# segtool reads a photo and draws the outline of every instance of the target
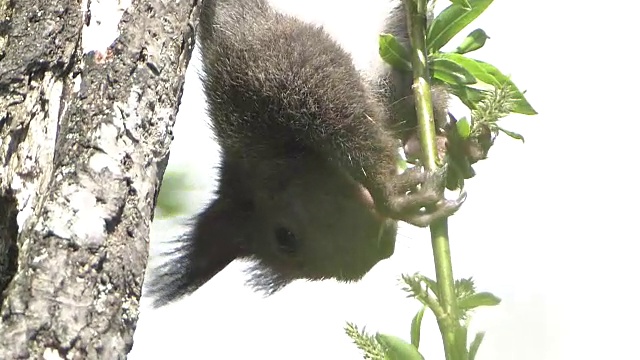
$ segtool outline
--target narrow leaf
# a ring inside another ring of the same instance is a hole
[[[461,310],[467,310],[475,308],[481,306],[493,306],[498,305],[501,301],[501,299],[490,293],[486,292],[482,292],[480,293],[476,293],[465,297],[459,300],[458,305]]]
[[[411,71],[412,67],[411,64],[410,53],[392,34],[381,34],[379,37],[379,53],[382,59],[396,69],[403,71]]]
[[[452,61],[442,58],[434,58],[431,65],[431,69],[434,77],[446,83],[456,85],[467,85],[477,83],[476,79],[468,70]]]
[[[427,34],[427,48],[429,53],[438,51],[454,37],[459,32],[482,13],[494,0],[469,0],[470,11],[459,5],[455,4],[448,7],[437,16],[432,23]]]
[[[462,139],[465,139],[469,137],[471,131],[471,127],[469,121],[465,118],[467,117],[462,117],[461,119],[457,120],[456,125],[458,133]]]
[[[451,0],[452,3],[459,6],[463,7],[465,9],[470,10],[471,8],[470,4],[469,4],[468,0]]]
[[[498,126],[499,131],[503,132],[504,133],[512,138],[517,140],[521,140],[524,144],[525,141],[524,138],[521,134],[507,130]]]
[[[473,110],[477,109],[476,104],[483,100],[485,98],[487,91],[466,86],[462,85],[449,85],[449,90],[450,88],[452,94],[458,97],[469,109]]]
[[[485,333],[483,332],[478,332],[474,338],[474,339],[470,345],[469,351],[469,355],[468,359],[471,360],[475,360],[476,355],[481,344],[483,340]]]
[[[476,29],[469,34],[458,47],[455,51],[456,53],[461,54],[467,53],[479,49],[483,47],[489,37],[482,29]]]
[[[422,320],[426,307],[423,306],[416,314],[413,319],[412,321],[411,328],[411,344],[417,348],[419,348],[420,340],[421,324]]]
[[[424,360],[424,357],[420,353],[416,347],[395,336],[383,334],[377,334],[376,339],[382,346],[385,352],[385,358],[391,360]]]
[[[427,285],[428,289],[432,291],[436,298],[439,298],[438,287],[437,283],[436,281],[425,276],[421,276],[421,280],[425,282]]]
[[[472,74],[479,80],[487,84],[497,87],[502,85],[504,81],[501,81],[489,73],[486,68],[482,66],[482,62],[472,59],[460,54],[452,53],[440,53],[436,55],[438,59],[439,58],[447,59],[451,61],[464,68]],[[508,79],[505,75],[503,79]]]
[[[472,59],[460,54],[452,53],[442,53],[437,55],[438,58],[442,58],[450,60],[463,67],[479,80],[495,87],[500,87],[508,85],[513,93],[514,104],[512,112],[530,115],[538,114],[525,98],[523,94],[510,79],[494,66],[488,63],[478,60]]]

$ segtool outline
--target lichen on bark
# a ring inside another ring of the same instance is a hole
[[[91,23],[89,14],[79,2],[70,0],[1,1],[0,18],[0,195],[0,320],[0,359],[41,358],[45,355],[73,359],[124,359],[132,346],[147,256],[148,238],[156,196],[168,157],[173,125],[182,93],[185,70],[194,45],[195,2],[133,1],[118,23],[118,38],[102,52],[83,52],[82,29]]]

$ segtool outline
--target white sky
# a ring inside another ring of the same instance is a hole
[[[487,330],[478,360],[536,360],[637,358],[638,316],[639,234],[637,229],[639,196],[633,184],[638,180],[634,142],[640,129],[637,105],[638,61],[633,55],[638,44],[637,3],[632,1],[532,1],[496,1],[464,34],[480,26],[492,37],[485,47],[472,55],[493,64],[513,77],[540,115],[533,117],[513,116],[503,121],[501,126],[525,135],[525,145],[502,135],[490,153],[490,159],[476,166],[477,176],[466,185],[469,195],[465,206],[449,221],[455,277],[474,277],[479,291],[490,291],[504,299],[497,308],[479,308],[473,317],[472,330]],[[150,310],[145,299],[130,359],[359,359],[361,354],[342,330],[346,321],[408,339],[410,322],[420,304],[405,297],[398,281],[400,274],[418,271],[434,277],[428,232],[404,226],[393,257],[378,264],[363,281],[355,285],[298,282],[266,300],[244,287],[243,265],[234,263],[192,296],[160,310]],[[195,71],[201,64],[194,57],[189,70],[182,106],[177,119],[169,169],[188,169],[198,190],[189,193],[193,215],[209,198],[215,184],[213,166],[218,157],[206,124],[203,98]],[[362,44],[355,29],[367,29],[367,21],[380,12],[382,0],[278,0],[282,5],[322,20],[348,44]],[[421,350],[428,359],[442,359],[441,343],[433,317],[425,314]],[[174,221],[155,221],[152,233],[153,248],[185,230]],[[359,17],[348,24],[347,17]]]

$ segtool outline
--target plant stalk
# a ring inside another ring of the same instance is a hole
[[[410,37],[412,52],[413,83],[412,88],[414,93],[418,124],[419,137],[422,150],[422,163],[426,171],[434,172],[438,166],[435,124],[429,80],[425,31],[427,15],[427,0],[404,0],[408,19],[408,28]],[[455,291],[448,235],[448,224],[446,218],[430,224],[431,238],[439,297],[438,300],[445,313],[445,317],[437,320],[441,332],[447,360],[454,360],[456,345],[456,330],[460,326],[459,321],[457,302]]]

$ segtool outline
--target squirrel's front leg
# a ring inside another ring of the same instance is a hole
[[[388,152],[386,157],[379,156],[387,161],[380,161],[378,165],[385,164],[378,169],[378,177],[369,177],[370,182],[367,187],[371,193],[376,209],[381,215],[420,227],[426,227],[436,220],[451,216],[460,208],[466,199],[466,193],[462,191],[457,199],[450,200],[445,198],[444,193],[447,177],[447,165],[431,171],[418,166],[409,168],[398,174],[395,160],[392,164]],[[438,155],[441,161],[445,158],[446,146],[438,146]],[[381,173],[382,168],[387,169]]]
[[[420,227],[427,227],[434,221],[451,216],[460,208],[466,199],[466,193],[462,191],[457,199],[451,200],[444,198],[447,166],[443,166],[434,171],[424,170],[420,167],[413,167],[396,176],[390,183],[386,190],[385,208],[382,210],[386,216]]]

